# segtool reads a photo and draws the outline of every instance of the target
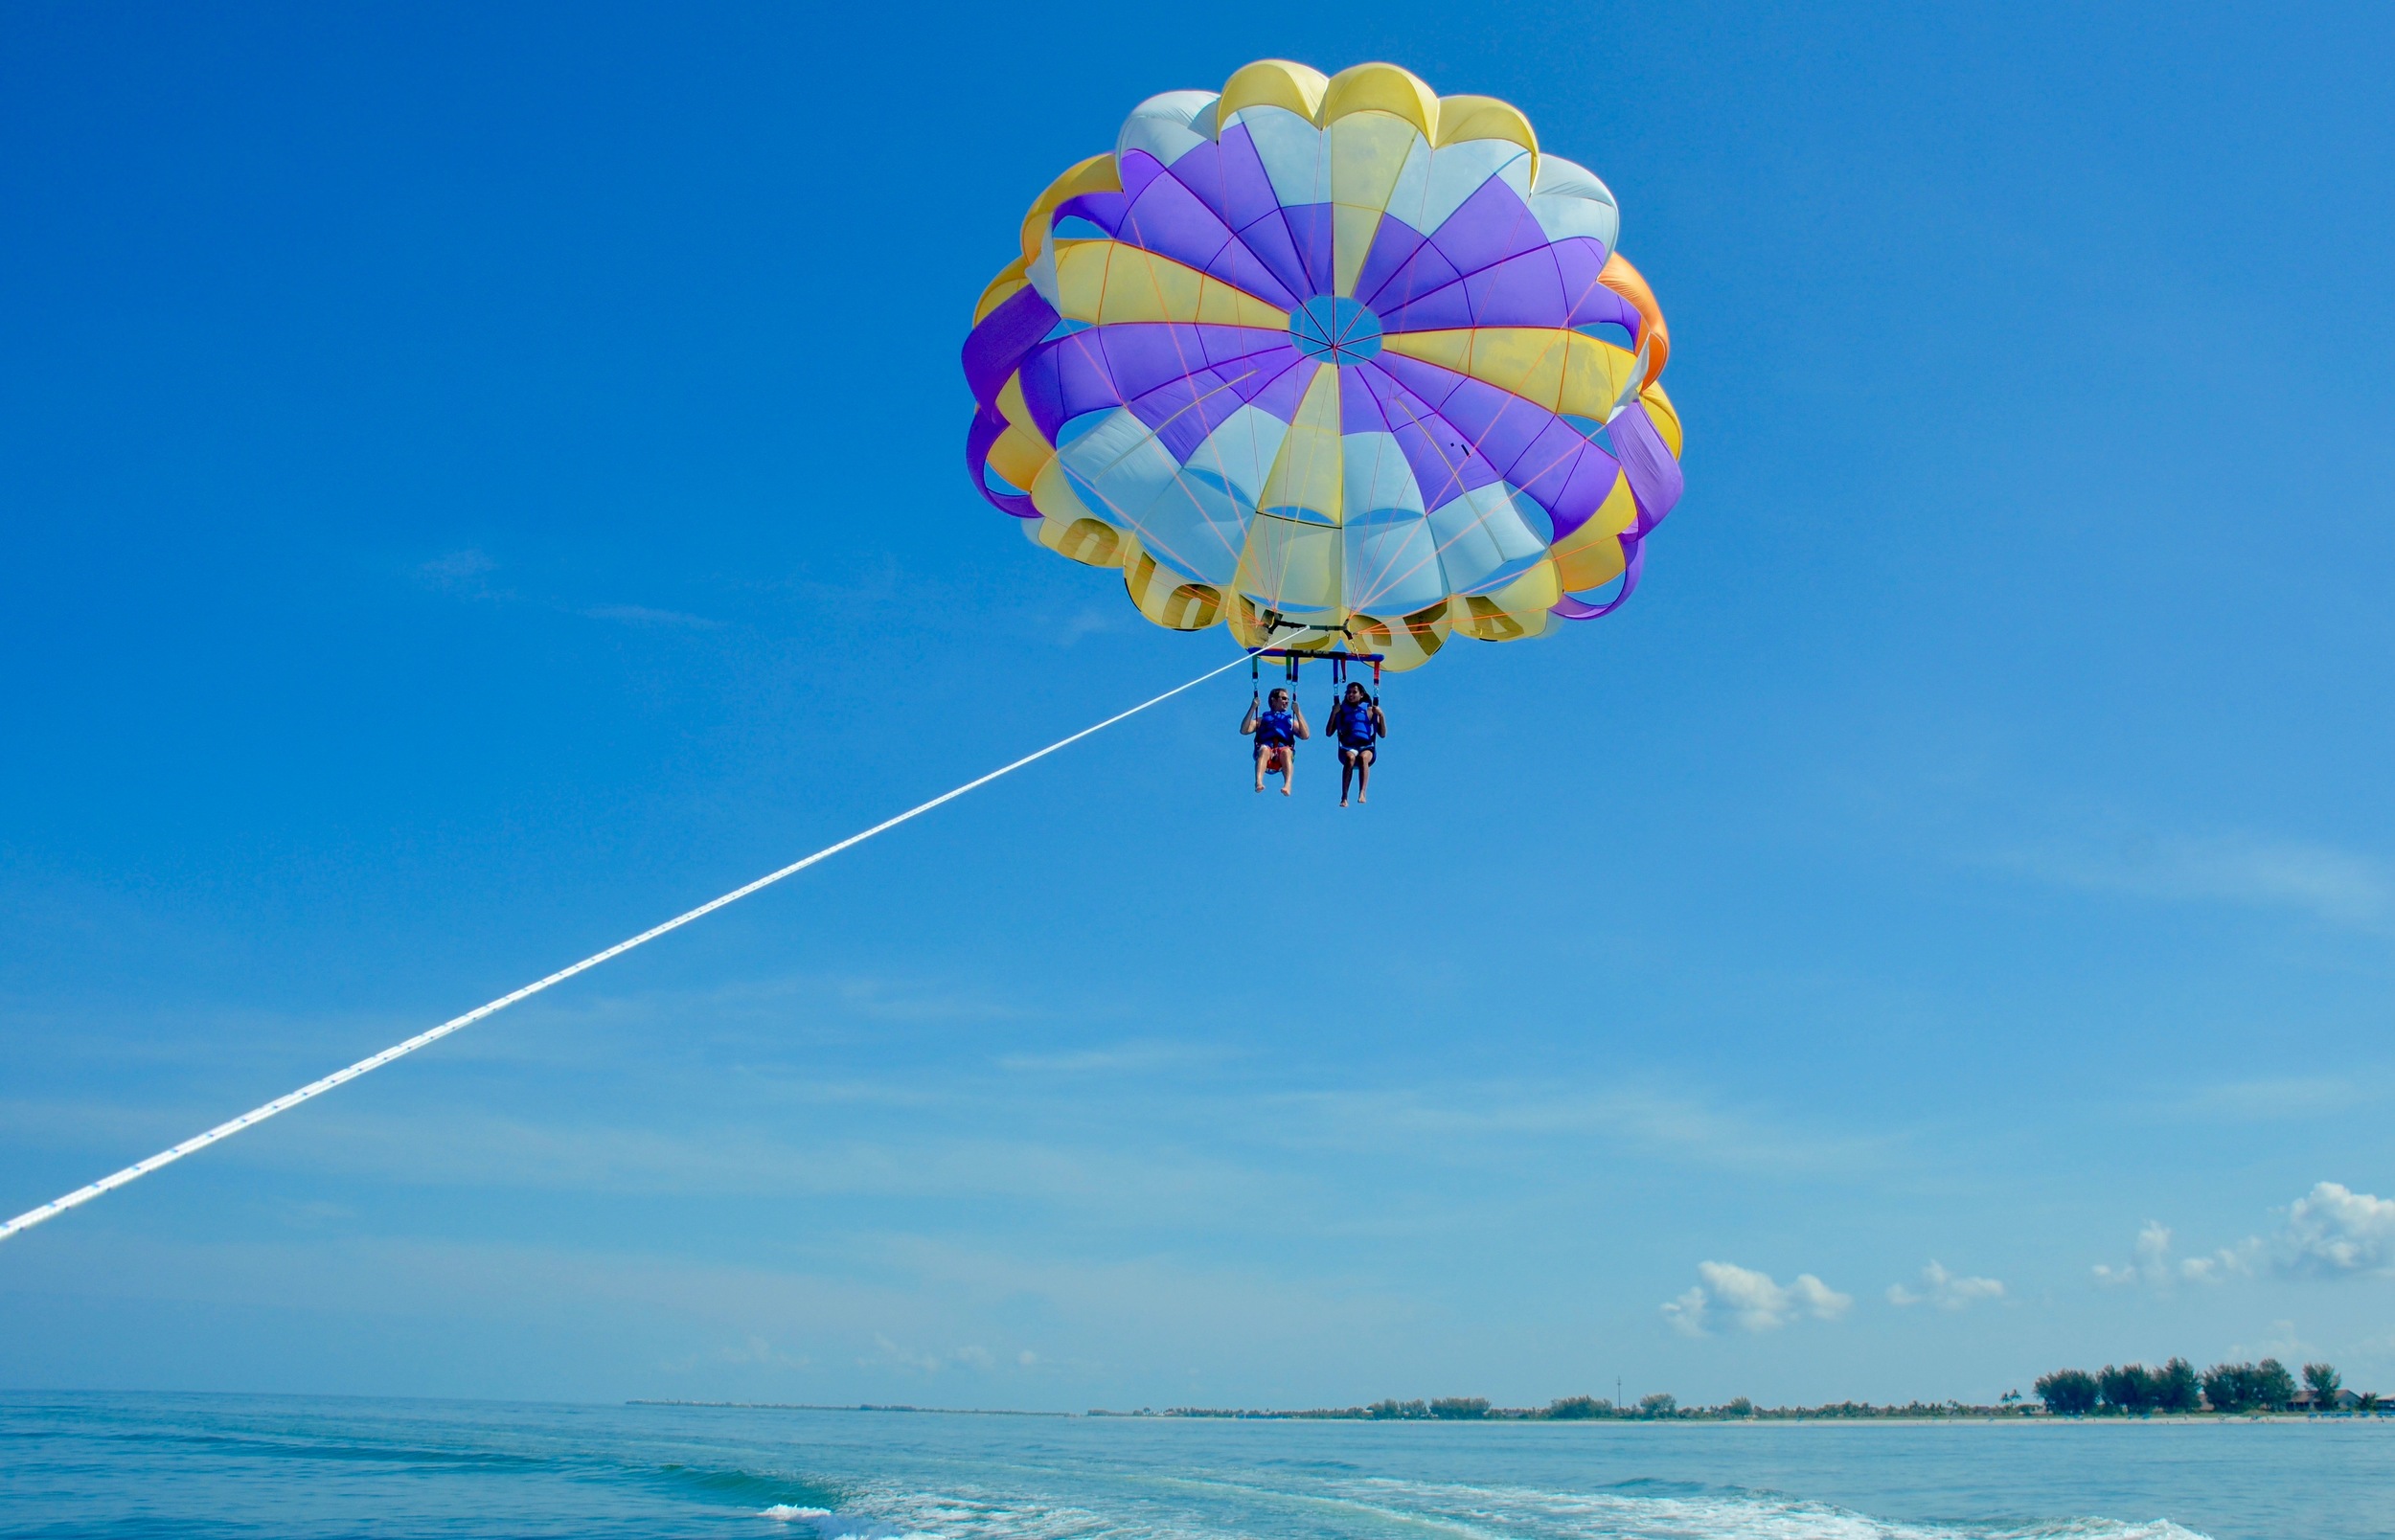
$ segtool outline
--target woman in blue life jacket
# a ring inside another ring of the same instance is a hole
[[[1312,736],[1301,708],[1295,706],[1288,690],[1275,688],[1263,711],[1253,698],[1239,731],[1254,738],[1255,790],[1262,793],[1266,774],[1277,771],[1283,778],[1282,795],[1289,795],[1293,780],[1293,742]]]
[[[1343,699],[1336,704],[1327,730],[1334,734],[1338,744],[1338,757],[1342,768],[1340,807],[1348,806],[1349,782],[1354,781],[1357,803],[1367,802],[1370,769],[1377,756],[1375,743],[1386,734],[1385,718],[1378,703],[1369,699],[1362,684],[1350,682]]]

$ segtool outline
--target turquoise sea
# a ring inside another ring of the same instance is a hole
[[[2395,1532],[2395,1422],[2205,1424],[1430,1424],[1263,1422],[192,1395],[0,1394],[0,1534],[11,1536],[717,1536],[785,1540],[2174,1540],[2188,1535],[2355,1540]]]

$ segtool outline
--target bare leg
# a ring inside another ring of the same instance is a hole
[[[1344,807],[1349,805],[1350,787],[1355,772],[1355,757],[1352,752],[1342,749],[1339,755],[1341,765],[1341,786],[1339,806]]]
[[[1267,756],[1264,750],[1258,749],[1253,756],[1255,772],[1254,790],[1259,794],[1265,789],[1264,784]]]
[[[1376,756],[1376,750],[1364,749],[1356,754],[1357,780],[1357,801],[1359,804],[1368,802],[1368,788],[1370,769]]]
[[[1281,773],[1284,783],[1280,792],[1285,796],[1290,795],[1293,787],[1294,759],[1293,746],[1281,750]]]

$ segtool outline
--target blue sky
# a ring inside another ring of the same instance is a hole
[[[1393,742],[1369,813],[1337,812],[1318,758],[1293,804],[1250,795],[1229,677],[263,1128],[0,1248],[0,1385],[1014,1405],[1340,1404],[1396,1393],[1988,1398],[2065,1362],[2319,1355],[2395,1391],[2394,621],[2391,22],[2381,9],[1571,7],[833,8],[101,8],[18,7],[0,47],[0,1210],[14,1212],[502,991],[1220,662],[1229,643],[1146,627],[1109,578],[1033,549],[966,484],[957,346],[1031,196],[1154,91],[1212,86],[1251,57],[1403,62],[1444,91],[1501,95],[1609,183],[1672,325],[1690,486],[1630,607],[1549,644],[1463,646],[1388,691]]]

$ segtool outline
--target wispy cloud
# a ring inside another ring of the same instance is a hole
[[[2218,1283],[2229,1277],[2251,1273],[2260,1251],[2260,1242],[2249,1239],[2237,1247],[2222,1248],[2208,1255],[2174,1258],[2172,1229],[2151,1219],[2141,1229],[2133,1247],[2133,1260],[2123,1265],[2096,1264],[2091,1271],[2098,1284],[2109,1287],[2146,1286],[2165,1290],[2177,1282]]]
[[[1078,611],[1059,627],[1055,638],[1061,645],[1069,645],[1087,636],[1115,633],[1125,629],[1125,623],[1115,610],[1090,607]]]
[[[1885,1290],[1888,1302],[1903,1308],[1926,1303],[1947,1311],[1960,1311],[1978,1302],[2002,1300],[2006,1294],[2005,1284],[1995,1278],[1956,1275],[1933,1258],[1921,1272],[1918,1289],[1898,1283]]]
[[[996,1356],[980,1345],[969,1345],[946,1351],[915,1349],[902,1347],[885,1334],[876,1333],[874,1339],[875,1351],[856,1357],[858,1368],[893,1368],[931,1377],[950,1368],[965,1368],[987,1371],[995,1368]],[[1017,1357],[1018,1366],[1027,1368],[1037,1359],[1028,1350]]]
[[[1185,1043],[1147,1041],[1126,1043],[1112,1047],[1050,1053],[1015,1053],[999,1056],[998,1067],[1013,1073],[1061,1076],[1140,1075],[1177,1069],[1221,1057],[1220,1051]]]
[[[2000,864],[2025,873],[2070,886],[2179,902],[2224,902],[2255,907],[2294,909],[2339,926],[2384,932],[2395,928],[2395,885],[2383,863],[2356,853],[2314,843],[2236,834],[2205,837],[2132,837],[2111,843],[2054,842],[2017,849],[1999,857]]]
[[[445,553],[417,565],[415,572],[418,580],[441,593],[468,600],[497,603],[520,603],[606,623],[650,628],[715,630],[723,628],[724,623],[699,615],[639,603],[622,602],[582,604],[521,594],[512,588],[499,586],[493,578],[500,563],[480,548],[466,548]]]
[[[2169,1108],[2178,1115],[2236,1121],[2260,1122],[2307,1120],[2382,1103],[2387,1099],[2387,1088],[2354,1075],[2266,1077],[2213,1085],[2191,1092]]]
[[[1660,1307],[1670,1325],[1686,1336],[1709,1335],[1708,1318],[1713,1307],[1720,1306],[1740,1328],[1751,1332],[1773,1331],[1804,1317],[1825,1321],[1837,1319],[1853,1304],[1852,1297],[1830,1288],[1813,1273],[1799,1274],[1790,1284],[1782,1285],[1765,1272],[1711,1260],[1699,1263],[1699,1283]]]
[[[1689,1094],[1654,1087],[1612,1085],[1587,1090],[1498,1081],[1418,1088],[1298,1092],[1271,1098],[1269,1122],[1277,1129],[1302,1131],[1302,1140],[1357,1148],[1384,1149],[1392,1135],[1405,1135],[1458,1150],[1562,1139],[1596,1140],[1639,1150],[1681,1164],[1761,1174],[1851,1171],[1886,1166],[1899,1143],[1895,1136],[1829,1134],[1787,1125],[1762,1112],[1718,1106]]]
[[[631,603],[612,603],[586,607],[576,612],[586,618],[640,626],[713,630],[722,629],[725,623],[698,615]]]
[[[510,592],[493,587],[490,577],[497,568],[497,563],[482,550],[468,548],[446,553],[418,565],[416,572],[420,580],[440,591],[469,600],[497,600],[513,597]]]

